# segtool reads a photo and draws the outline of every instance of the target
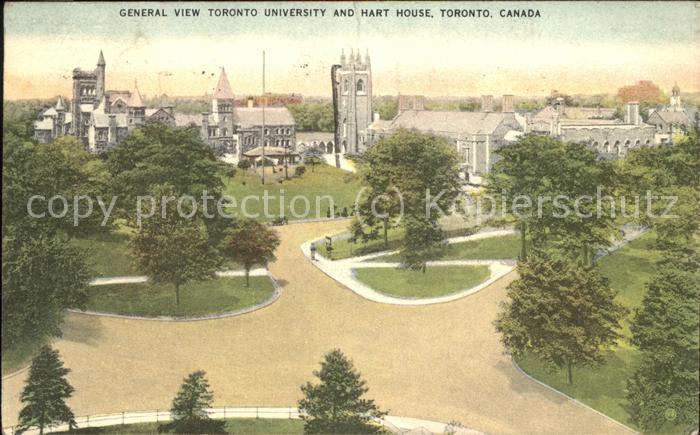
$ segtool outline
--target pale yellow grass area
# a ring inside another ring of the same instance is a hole
[[[531,381],[516,370],[504,352],[492,323],[505,294],[505,286],[516,276],[512,273],[476,294],[450,303],[425,306],[395,306],[366,301],[322,273],[303,257],[299,244],[344,229],[348,220],[278,226],[282,242],[271,270],[284,286],[280,300],[261,310],[234,318],[185,323],[127,320],[70,314],[66,318],[63,337],[54,343],[71,371],[68,379],[77,391],[69,403],[77,415],[139,410],[167,409],[184,376],[198,368],[206,371],[215,395],[215,406],[294,406],[301,395],[299,386],[310,379],[324,353],[337,347],[350,356],[367,381],[370,397],[391,414],[448,422],[454,419],[473,429],[493,433],[617,433],[625,430],[607,419]],[[26,373],[2,382],[2,413],[4,426],[15,423],[19,408],[18,398]]]

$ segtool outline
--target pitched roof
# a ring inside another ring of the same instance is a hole
[[[106,64],[103,54],[102,50],[100,50],[100,51],[97,64],[98,66],[102,66]]]
[[[236,108],[234,111],[234,122],[242,128],[249,128],[262,125],[262,108],[258,107],[246,108]],[[271,108],[265,108],[265,124],[271,126],[284,125],[291,126],[295,125],[295,121],[290,111],[285,107],[275,107]]]
[[[63,99],[62,96],[59,96],[55,107],[56,110],[65,110],[65,104]]]
[[[53,122],[51,118],[45,118],[41,120],[39,120],[34,122],[34,129],[37,130],[53,130]]]
[[[685,111],[663,110],[659,110],[654,112],[665,122],[671,124],[685,124],[690,125],[693,123],[691,118]]]
[[[202,115],[189,114],[181,113],[175,113],[174,115],[175,121],[175,125],[179,127],[188,127],[192,125],[201,126],[202,120]]]
[[[233,99],[235,98],[226,74],[224,68],[222,67],[216,88],[214,94],[213,98],[218,99]]]
[[[298,155],[298,153],[290,149],[282,147],[270,146],[265,146],[264,150],[265,156],[275,156],[294,155]],[[262,156],[263,148],[260,146],[243,153],[244,156],[249,157],[258,157]]]
[[[414,110],[407,110],[398,114],[391,122],[390,129],[395,129],[402,128],[430,132],[428,131],[456,134],[492,134],[500,124],[507,118],[514,118],[514,113],[488,112],[436,111]]]
[[[128,107],[145,107],[144,103],[143,102],[139,91],[137,87],[135,87],[135,89],[131,94],[127,104]]]
[[[110,115],[102,113],[93,113],[93,120],[95,128],[104,128],[109,127],[109,119]],[[117,127],[126,127],[128,126],[126,114],[115,114],[115,119]]]

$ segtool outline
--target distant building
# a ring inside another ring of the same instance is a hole
[[[700,128],[700,114],[697,108],[688,106],[687,108],[682,104],[680,94],[680,88],[676,85],[674,85],[669,105],[657,110],[651,110],[648,118],[647,123],[655,126],[657,134],[662,142],[671,142],[674,134],[687,134],[696,129]]]
[[[96,70],[87,71],[76,68],[73,72],[73,96],[69,107],[61,96],[54,106],[43,111],[34,125],[34,136],[39,142],[47,143],[62,135],[73,135],[90,151],[101,152],[122,143],[131,131],[149,122],[156,122],[172,126],[198,128],[203,141],[219,152],[233,154],[240,158],[242,152],[263,145],[263,116],[265,125],[264,146],[284,147],[294,150],[296,146],[296,124],[289,110],[284,107],[269,107],[264,110],[254,105],[254,100],[250,98],[246,107],[236,107],[234,95],[223,67],[211,102],[211,111],[198,115],[176,113],[170,104],[147,110],[136,83],[133,90],[105,90],[106,62],[100,51]],[[275,101],[297,101],[297,96],[277,96]]]
[[[372,144],[384,137],[391,135],[399,129],[405,129],[434,134],[448,139],[456,148],[464,174],[472,178],[480,176],[488,172],[497,159],[494,150],[515,142],[523,131],[523,126],[514,112],[501,112],[481,111],[477,112],[459,111],[433,111],[423,110],[423,98],[412,96],[400,96],[399,113],[391,121],[376,119],[369,127],[369,139]],[[492,98],[485,95],[481,102],[484,109],[491,109]]]
[[[337,123],[336,128],[339,138],[339,152],[343,153],[358,154],[363,153],[369,145],[368,134],[368,128],[373,119],[372,102],[372,79],[370,58],[368,52],[362,60],[359,50],[355,53],[351,50],[347,59],[343,50],[341,55],[339,68],[335,69],[335,76],[333,81],[334,91],[338,97],[337,106]]]
[[[263,112],[263,107],[255,107],[253,98],[249,97],[247,107],[235,107],[235,98],[225,71],[222,67],[215,92],[212,98],[212,111],[202,113],[200,117],[184,116],[176,117],[176,126],[196,126],[200,128],[200,137],[213,148],[221,153],[233,154],[239,158],[247,151],[260,146],[271,146],[288,148],[293,152],[296,148],[296,123],[290,111],[285,107],[266,107]],[[264,139],[263,143],[263,122],[265,126]]]

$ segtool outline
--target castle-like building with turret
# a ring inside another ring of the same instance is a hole
[[[73,69],[72,101],[68,105],[60,96],[55,105],[43,111],[34,125],[34,136],[39,142],[48,143],[61,136],[75,136],[89,151],[102,152],[123,142],[130,132],[148,122],[157,122],[172,126],[198,129],[202,140],[221,154],[232,154],[239,157],[247,151],[260,146],[282,147],[292,151],[296,148],[296,127],[294,119],[288,109],[283,107],[272,107],[264,109],[253,104],[252,98],[245,107],[236,107],[234,94],[225,71],[222,67],[211,102],[211,111],[198,115],[175,113],[172,106],[147,109],[136,84],[133,90],[106,90],[106,63],[102,52],[100,52],[96,68],[92,70]]]

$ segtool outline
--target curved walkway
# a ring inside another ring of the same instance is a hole
[[[144,283],[148,281],[148,276],[119,276],[115,277],[96,278],[92,280],[89,285],[94,286],[120,284],[125,284]],[[227,270],[223,271],[219,271],[215,273],[217,277],[241,277],[245,276],[245,271],[241,270]],[[264,268],[255,268],[250,270],[250,276],[264,276],[268,275],[268,270]]]
[[[167,422],[173,420],[170,411],[157,411],[147,411],[125,412],[78,417],[74,420],[78,429],[114,426],[128,424]],[[207,412],[210,418],[215,419],[259,418],[268,419],[300,419],[301,415],[296,407],[230,407],[221,407],[207,408]],[[434,433],[445,433],[447,428],[452,428],[449,424],[407,417],[391,416],[386,416],[376,421],[382,426],[394,433],[425,433],[425,430]],[[458,428],[452,433],[463,435],[478,435],[482,432],[464,428]],[[66,431],[70,429],[66,423],[49,428],[51,432]],[[34,435],[39,433],[39,429],[29,429],[23,434]],[[14,427],[3,427],[4,433],[14,434]]]
[[[469,260],[435,261],[427,262],[428,266],[459,266],[488,265],[491,274],[487,280],[475,286],[445,295],[441,296],[422,298],[405,298],[392,296],[378,291],[358,280],[353,271],[358,268],[395,268],[401,265],[397,262],[366,262],[374,259],[393,254],[399,251],[387,251],[339,260],[331,260],[316,254],[316,260],[312,261],[310,257],[310,246],[316,239],[306,242],[301,245],[301,250],[309,261],[326,274],[357,294],[374,302],[397,305],[427,305],[443,303],[453,301],[475,293],[487,287],[513,270],[516,265],[516,261],[502,260]],[[495,230],[462,237],[447,239],[450,244],[514,234],[515,230]]]
[[[242,316],[199,322],[157,322],[66,314],[62,336],[53,343],[70,371],[67,378],[76,391],[69,403],[76,415],[120,412],[125,409],[168,409],[184,377],[196,369],[206,370],[217,403],[254,403],[265,406],[297,402],[301,396],[300,385],[314,379],[313,375],[325,353],[337,347],[350,356],[370,387],[368,396],[392,415],[404,415],[434,421],[458,421],[470,428],[486,433],[591,434],[627,433],[624,427],[527,378],[515,368],[504,351],[493,325],[507,285],[516,275],[511,272],[482,291],[447,304],[408,307],[374,303],[354,294],[306,261],[298,246],[305,241],[345,229],[347,220],[278,226],[281,241],[276,260],[269,268],[285,288],[277,302],[264,309]],[[15,425],[20,407],[19,398],[27,373],[2,380],[2,426]]]

